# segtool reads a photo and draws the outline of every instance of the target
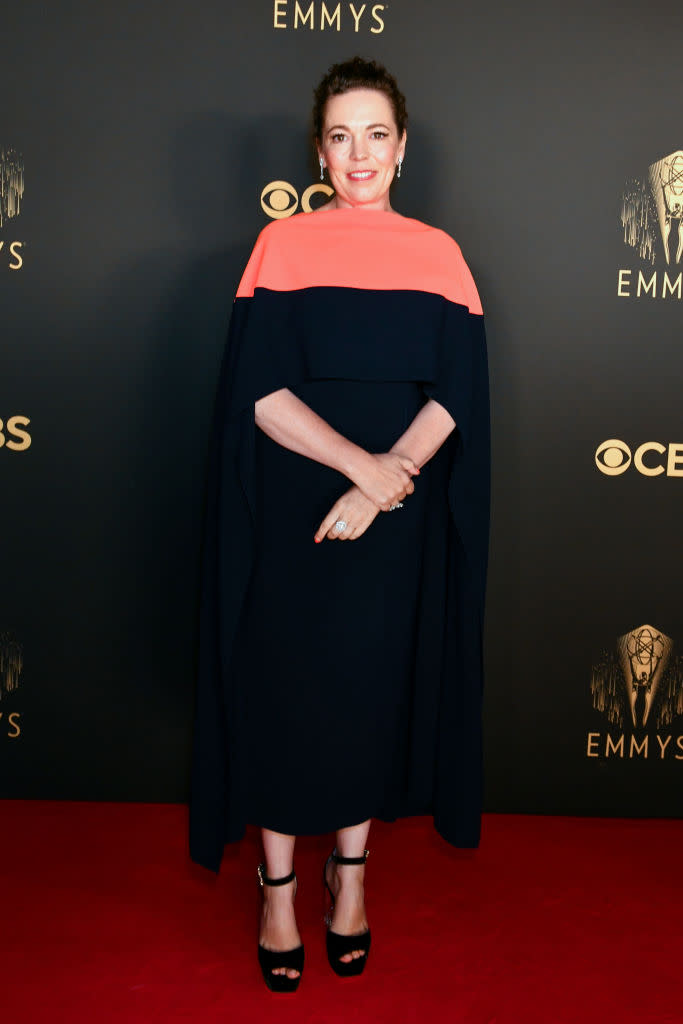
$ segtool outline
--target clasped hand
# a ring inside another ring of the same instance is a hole
[[[365,532],[374,520],[379,511],[388,511],[396,504],[414,491],[413,476],[420,473],[419,467],[409,458],[394,452],[369,454],[352,476],[353,486],[336,501],[316,532],[314,540],[318,543],[325,539],[355,540]],[[348,524],[341,532],[333,528],[338,520]]]

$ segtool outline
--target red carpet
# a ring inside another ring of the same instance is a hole
[[[631,1024],[683,1022],[681,986],[683,827],[680,822],[486,816],[481,850],[465,853],[451,849],[423,818],[372,824],[367,872],[367,904],[374,942],[367,971],[358,979],[337,979],[326,963],[323,940],[321,867],[333,837],[299,839],[295,864],[299,875],[298,918],[306,948],[306,968],[298,993],[277,997],[264,987],[256,961],[259,844],[256,830],[228,854],[219,879],[189,863],[186,852],[185,809],[179,806],[5,801],[1,804],[0,1020],[7,1024],[142,1022],[221,1024],[277,1020],[278,1024],[352,1024],[387,1021],[424,1023],[441,1018],[453,1024]]]

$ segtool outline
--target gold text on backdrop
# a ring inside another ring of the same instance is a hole
[[[675,297],[681,300],[682,294],[682,284],[683,274],[679,273],[675,279],[670,278],[668,272],[664,271],[658,278],[657,271],[653,271],[648,279],[639,269],[637,273],[637,280],[631,277],[637,272],[629,268],[621,268],[618,272],[617,296],[626,298],[633,297],[638,298],[648,296],[652,298],[660,298]]]
[[[7,266],[9,270],[19,270],[23,265],[23,257],[20,251],[23,247],[24,243],[15,240],[7,243],[0,238],[0,257],[6,253],[7,257]]]
[[[671,443],[665,445],[657,441],[650,441],[639,444],[634,453],[622,440],[611,439],[601,443],[596,449],[594,458],[596,467],[606,476],[619,476],[626,472],[632,464],[641,475],[648,477],[660,476],[664,474],[668,477],[683,477],[683,443]]]
[[[18,415],[9,417],[6,421],[0,420],[0,449],[5,447],[11,451],[18,452],[25,451],[30,448],[32,441],[30,434],[24,428],[29,426],[31,421],[28,417]]]
[[[663,736],[655,733],[654,742],[650,744],[650,734],[645,734],[639,742],[635,735],[631,734],[628,738],[622,733],[616,739],[609,733],[603,733],[597,731],[587,733],[586,756],[594,758],[602,758],[618,757],[622,759],[628,759],[658,757],[662,760],[673,757],[677,761],[683,761],[683,735],[679,735],[675,738],[670,734]]]
[[[273,29],[305,29],[322,31],[332,29],[338,32],[344,27],[353,25],[353,32],[358,33],[362,27],[368,29],[371,34],[381,34],[384,29],[383,13],[388,5],[384,4],[348,3],[327,4],[326,2],[316,3],[312,0],[308,3],[288,0],[273,0]]]
[[[7,715],[6,726],[6,736],[11,739],[19,737],[21,733],[21,728],[20,721],[21,715],[17,712],[13,712]],[[4,712],[0,712],[0,737],[2,734],[2,729]]]

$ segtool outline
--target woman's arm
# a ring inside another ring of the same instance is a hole
[[[284,388],[270,394],[255,402],[255,422],[272,440],[286,448],[330,467],[344,474],[371,500],[381,508],[386,509],[414,489],[410,476],[420,471],[410,457],[399,452],[372,454],[345,438],[288,389]]]
[[[415,417],[408,428],[392,447],[391,452],[408,456],[419,467],[430,460],[455,427],[455,422],[446,409],[431,398]],[[378,514],[378,508],[356,487],[352,487],[339,497],[319,526],[314,538],[317,544],[325,538],[332,540],[356,540],[365,533]],[[348,524],[342,533],[337,533],[334,528],[336,520],[342,520]]]
[[[415,417],[407,429],[392,446],[390,452],[409,457],[419,468],[428,462],[439,449],[456,426],[452,417],[442,405],[433,399],[429,399]]]
[[[367,452],[341,435],[307,405],[288,389],[284,388],[266,396],[255,403],[255,424],[277,443],[288,449],[322,463],[342,473],[351,479],[368,456]]]
[[[430,398],[424,405],[409,427],[391,447],[391,453],[408,457],[418,466],[424,466],[439,449],[444,440],[455,428],[456,422],[434,398]],[[336,501],[315,533],[315,541],[318,545],[326,537],[332,541],[355,541],[364,534],[377,515],[378,509],[357,486],[350,488]],[[340,535],[336,533],[334,526],[337,519],[343,519],[348,525]],[[415,488],[412,482],[407,494],[411,494]]]

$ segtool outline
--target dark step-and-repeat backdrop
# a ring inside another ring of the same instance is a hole
[[[486,768],[488,809],[519,812],[678,815],[683,774],[683,628],[681,550],[683,479],[683,128],[679,108],[682,17],[680,2],[567,4],[426,2],[355,3],[314,0],[257,0],[247,5],[169,0],[42,3],[23,0],[3,16],[3,95],[0,134],[0,796],[178,802],[186,799],[193,695],[198,568],[207,441],[219,361],[236,284],[256,234],[268,222],[325,201],[308,136],[312,88],[330,64],[358,53],[387,63],[407,96],[410,119],[407,155],[393,203],[399,211],[445,228],[458,240],[479,285],[487,320],[491,364],[494,448],[493,528],[487,628]]]

